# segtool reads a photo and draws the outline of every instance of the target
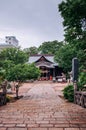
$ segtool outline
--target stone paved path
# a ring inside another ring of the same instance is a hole
[[[13,103],[10,103],[5,106],[1,107],[0,108],[0,130],[86,130],[86,109],[74,104],[68,102],[61,98],[60,97],[61,93],[59,85],[55,83],[42,83],[38,82],[40,83],[34,83],[26,85],[25,88],[25,90],[23,85],[22,90],[22,95],[24,90],[24,95],[23,99],[21,99]]]

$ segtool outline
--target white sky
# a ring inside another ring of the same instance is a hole
[[[23,48],[27,48],[33,46],[37,46],[37,47],[45,41],[51,41],[56,40],[61,41],[65,38],[63,36],[64,34],[62,22],[62,19],[59,12],[58,11],[58,4],[61,3],[62,0],[0,0],[0,42],[2,42],[6,35],[7,36],[16,36],[16,37],[19,41],[19,45]]]

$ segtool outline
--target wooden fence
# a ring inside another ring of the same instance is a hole
[[[77,85],[78,84],[74,83],[74,103],[79,105],[85,108],[86,108],[86,91],[82,91],[84,90],[80,91],[77,91]]]
[[[80,91],[76,91],[74,94],[74,102],[79,105],[85,108],[86,108],[86,92]]]
[[[6,96],[7,90],[6,89],[7,85],[7,81],[5,80],[1,85],[1,89],[2,91],[0,93],[0,106],[7,104],[6,103]]]

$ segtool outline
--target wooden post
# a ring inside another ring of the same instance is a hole
[[[77,88],[77,84],[76,80],[73,84],[74,88],[74,103],[76,103],[76,94]]]
[[[78,79],[78,66],[79,68],[78,63],[78,59],[77,58],[73,58],[72,61],[72,72],[73,78],[73,82],[76,82]]]
[[[77,87],[78,75],[78,59],[77,58],[73,58],[72,61],[72,72],[73,80],[74,92],[74,103],[76,103],[76,97],[77,99],[76,95]]]
[[[16,84],[15,88],[16,86],[16,97],[18,100],[18,96],[19,88],[19,84]]]
[[[55,76],[55,67],[54,65],[53,72],[53,82],[55,82],[56,81]]]
[[[6,99],[7,89],[7,85],[8,83],[6,79],[2,84],[1,86],[2,88],[2,92],[1,101],[1,105],[5,105],[6,103]]]

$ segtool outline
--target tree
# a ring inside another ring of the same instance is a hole
[[[0,76],[2,81],[3,79],[7,78],[7,76],[10,70],[11,71],[13,72],[13,68],[14,69],[16,65],[21,64],[25,64],[23,63],[27,62],[28,58],[27,54],[20,50],[21,49],[15,48],[9,48],[2,50],[0,53]]]
[[[61,46],[63,46],[63,42],[59,42],[55,40],[56,41],[45,42],[41,44],[43,45],[40,45],[38,49],[41,54],[54,54],[58,51]]]
[[[30,55],[37,54],[38,54],[38,48],[34,46],[32,47],[23,49],[25,50],[23,51]]]
[[[30,65],[26,64],[18,64],[13,67],[9,69],[8,70],[5,76],[7,77],[5,78],[9,81],[23,81],[32,79],[36,79],[40,76],[40,72],[38,68],[33,64],[28,64]]]
[[[85,35],[86,37],[86,0],[74,0],[76,1],[72,0],[65,0],[64,2],[63,0],[59,6],[59,11],[60,11],[63,18],[64,19],[63,24],[65,28],[65,37],[66,41],[74,43],[72,42],[73,40],[82,39]]]
[[[64,30],[65,32],[65,37],[66,45],[58,51],[56,55],[55,56],[56,61],[60,63],[59,64],[66,70],[64,71],[70,71],[72,62],[71,62],[73,57],[77,57],[79,59],[80,67],[85,68],[86,68],[86,0],[64,0],[66,1],[62,1],[60,5],[59,3],[59,11],[60,11],[63,18],[63,24],[65,28]]]
[[[30,65],[26,64],[26,63],[28,59],[28,57],[26,53],[18,49],[14,48],[9,48],[11,49],[7,49],[3,50],[0,54],[0,56],[1,62],[0,60],[1,66],[0,71],[0,75],[2,79],[4,78],[8,80],[9,81],[24,81],[30,79],[37,79],[39,77],[40,73],[39,69],[37,68],[36,67],[34,64],[28,64]]]
[[[22,64],[26,62],[27,60],[28,62],[28,55],[24,52],[21,50],[17,48],[9,48],[2,50],[0,53],[0,65],[1,63],[3,67],[4,63],[7,63],[5,62],[9,61],[14,64]]]
[[[65,72],[71,71],[72,67],[72,58],[77,57],[77,54],[76,49],[69,44],[65,45],[59,49],[55,55],[55,61],[59,63],[59,66],[63,68]]]

